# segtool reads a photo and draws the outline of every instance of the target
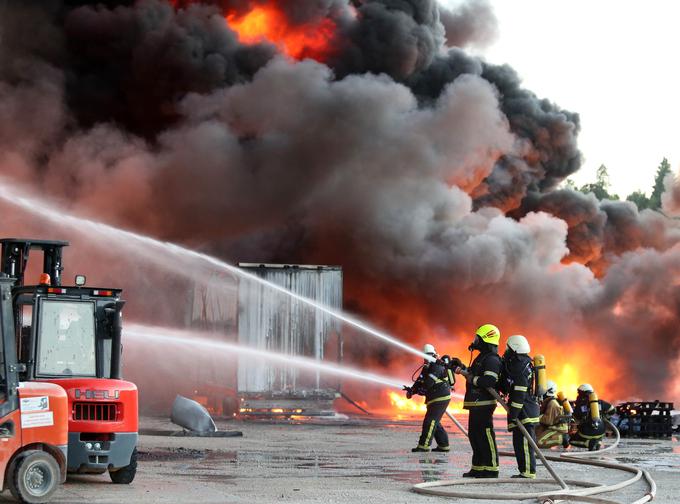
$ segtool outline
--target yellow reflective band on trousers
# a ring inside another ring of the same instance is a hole
[[[577,433],[578,436],[589,440],[596,439],[600,439],[604,437],[604,433],[602,434],[595,435],[589,436],[590,435],[585,435],[579,432],[580,433]]]
[[[514,390],[519,391],[524,391],[524,392],[528,391],[528,387],[526,386],[514,386]]]
[[[532,474],[531,471],[530,457],[529,446],[528,441],[526,437],[523,437],[523,443],[524,455],[525,467],[524,472],[521,473],[526,476]]]
[[[427,402],[426,405],[429,405],[436,402],[440,402],[447,401],[451,399],[451,397],[450,395],[442,397],[433,399],[432,400]]]
[[[498,472],[499,468],[495,466],[479,466],[473,465],[472,464],[471,469],[475,471],[487,471]]]
[[[486,371],[485,370],[484,375],[489,376],[494,376],[492,377],[498,378],[498,374],[492,371]]]
[[[491,451],[492,463],[493,470],[498,470],[496,463],[496,453],[495,444],[493,438],[491,434],[491,430],[490,428],[486,428],[487,439],[488,439],[490,450]]]
[[[431,443],[432,435],[436,425],[436,421],[432,419],[425,441],[425,447],[427,448],[429,447]]]
[[[537,442],[539,445],[558,444],[562,443],[562,438],[563,434],[557,431],[551,430],[547,430],[545,434],[538,439]]]
[[[463,403],[464,407],[488,406],[492,405],[496,406],[496,400],[487,400],[483,401],[466,401]]]

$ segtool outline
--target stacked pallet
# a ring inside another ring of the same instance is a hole
[[[623,437],[660,438],[667,437],[671,437],[673,433],[673,421],[672,417],[673,407],[673,403],[667,402],[661,402],[657,400],[653,402],[627,402],[616,406],[618,418],[614,421]]]

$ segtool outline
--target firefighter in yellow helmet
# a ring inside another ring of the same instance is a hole
[[[432,360],[426,359],[417,378],[411,387],[404,387],[407,398],[411,398],[414,394],[424,395],[427,410],[423,422],[421,435],[417,446],[410,451],[415,452],[429,452],[433,438],[438,445],[432,451],[439,452],[449,452],[449,438],[441,423],[441,419],[448,407],[451,397],[451,387],[455,382],[453,375],[444,362],[439,359],[435,349],[432,344],[426,344],[423,349],[423,353],[430,356]]]
[[[526,338],[521,335],[514,335],[508,338],[503,359],[503,369],[501,389],[508,394],[508,402],[509,410],[507,415],[508,429],[513,434],[513,445],[518,466],[519,474],[512,476],[514,478],[536,478],[535,454],[527,439],[516,425],[519,423],[523,424],[529,435],[535,440],[535,426],[539,421],[539,405],[535,395],[534,386],[534,375],[533,360],[529,357],[530,345]]]
[[[553,446],[563,445],[565,448],[569,445],[568,428],[568,417],[566,416],[563,408],[559,403],[556,397],[557,391],[557,386],[554,381],[548,380],[540,409],[539,423],[536,427],[536,437],[537,443],[540,448],[549,448]]]
[[[468,348],[471,351],[477,350],[479,353],[467,369],[459,362],[456,372],[464,375],[467,381],[464,399],[464,408],[469,410],[469,420],[468,427],[470,444],[473,452],[471,470],[463,474],[464,477],[483,478],[497,478],[499,470],[498,454],[493,425],[493,413],[497,404],[495,398],[488,392],[487,388],[496,389],[501,369],[501,359],[497,351],[500,338],[500,330],[492,324],[486,324],[479,327],[476,332],[473,341]]]

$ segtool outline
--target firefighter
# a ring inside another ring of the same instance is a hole
[[[536,471],[535,454],[527,439],[518,427],[518,423],[523,424],[530,436],[535,440],[535,426],[539,421],[540,408],[534,390],[534,370],[532,360],[529,356],[530,346],[526,338],[521,335],[514,335],[508,338],[503,358],[502,391],[508,394],[508,402],[509,410],[507,415],[508,429],[512,433],[514,449],[519,471],[513,478],[536,478]]]
[[[423,349],[423,353],[435,359],[431,361],[426,359],[420,374],[411,387],[405,387],[407,399],[416,394],[425,396],[427,410],[423,421],[422,432],[417,447],[410,451],[415,452],[429,452],[433,437],[437,444],[433,451],[438,452],[448,452],[450,448],[448,436],[441,424],[441,419],[448,407],[451,397],[451,387],[454,383],[454,378],[452,373],[442,361],[437,359],[435,348],[430,344],[426,344]]]
[[[493,413],[497,404],[495,398],[488,392],[487,388],[496,389],[501,369],[501,359],[497,351],[500,338],[500,332],[498,328],[490,323],[478,327],[473,341],[468,348],[471,352],[475,350],[480,352],[467,369],[458,359],[451,359],[456,367],[456,373],[463,374],[466,379],[466,390],[464,398],[464,408],[469,410],[468,424],[469,440],[473,452],[471,470],[463,474],[463,477],[482,478],[497,478],[499,469],[498,454],[493,425]]]
[[[590,451],[599,450],[602,438],[604,437],[606,428],[603,418],[607,419],[616,412],[616,408],[606,401],[598,399],[592,386],[586,383],[579,386],[577,398],[574,404],[573,410],[573,416],[577,423],[577,431],[571,438],[570,443],[575,446],[586,448]]]
[[[566,448],[569,444],[567,415],[566,417],[563,407],[559,403],[556,397],[557,386],[554,381],[550,380],[547,383],[546,389],[540,409],[539,423],[536,427],[536,435],[537,443],[540,448],[549,448],[553,446],[561,445]]]

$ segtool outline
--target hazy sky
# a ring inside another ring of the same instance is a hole
[[[518,71],[526,86],[537,94],[580,114],[582,128],[578,143],[585,157],[584,166],[574,178],[578,185],[593,180],[595,171],[601,163],[608,167],[614,191],[623,197],[636,189],[650,192],[656,169],[663,157],[668,158],[675,173],[680,166],[680,76],[678,24],[680,20],[680,2],[669,0],[648,0],[644,2],[628,0],[491,0],[498,20],[498,38],[494,44],[479,53],[492,63],[508,63]],[[457,4],[458,0],[440,0],[445,4]]]

